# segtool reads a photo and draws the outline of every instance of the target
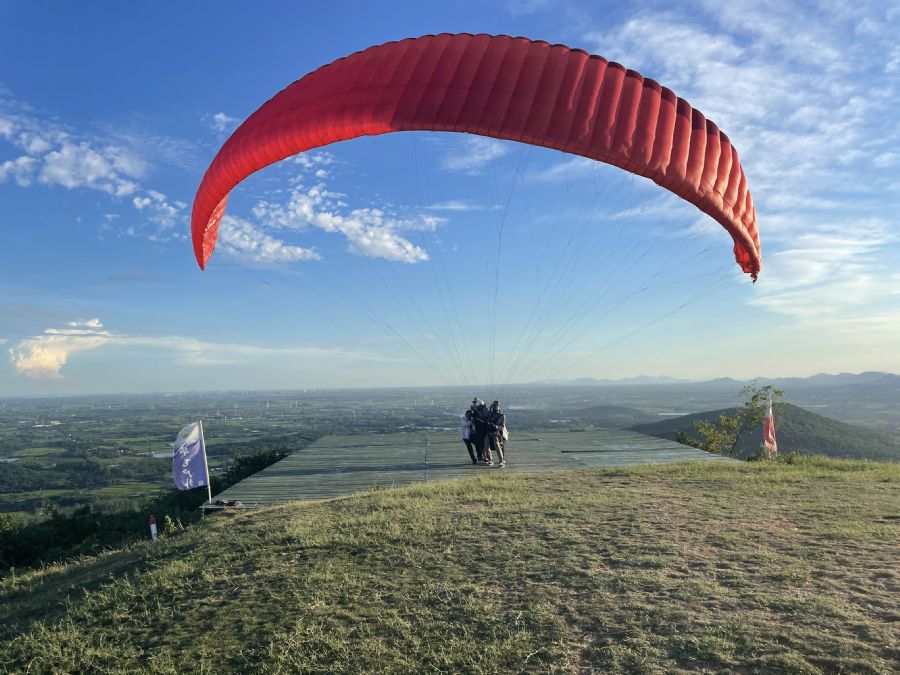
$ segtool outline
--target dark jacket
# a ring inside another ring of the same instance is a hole
[[[498,411],[489,413],[488,420],[488,428],[490,432],[496,435],[502,434],[502,430],[506,424],[506,417],[504,413]]]
[[[476,437],[483,437],[488,431],[488,418],[490,413],[486,408],[482,407],[483,408],[475,408],[472,412],[472,420]]]

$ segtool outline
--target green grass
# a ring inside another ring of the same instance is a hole
[[[593,669],[618,672],[897,672],[900,668],[900,465],[804,458],[795,464],[697,463],[523,475],[492,473],[478,478],[377,492],[328,502],[301,503],[214,517],[154,546],[145,543],[97,557],[9,576],[0,581],[0,670],[202,672],[575,672]]]
[[[125,482],[114,485],[111,485],[85,491],[95,496],[110,497],[114,496],[123,497],[132,497],[143,496],[157,493],[169,487],[167,483],[153,483],[147,482],[136,481],[132,482]]]
[[[3,494],[3,502],[14,504],[20,502],[38,499],[48,499],[64,497],[75,496],[81,492],[77,489],[62,488],[58,489],[49,489],[38,491],[16,492]]]
[[[44,457],[54,455],[61,455],[65,454],[65,449],[58,447],[35,447],[31,448],[27,448],[16,451],[14,456],[22,458],[31,458]]]
[[[168,487],[168,482],[151,483],[151,482],[132,481],[96,488],[72,488],[48,489],[40,491],[18,492],[3,494],[3,502],[12,504],[40,499],[50,500],[68,497],[82,497],[88,495],[99,497],[142,497],[156,494]]]

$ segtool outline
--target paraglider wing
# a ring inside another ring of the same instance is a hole
[[[611,164],[654,181],[710,215],[732,235],[737,263],[755,280],[761,265],[755,209],[737,151],[716,125],[670,90],[621,65],[577,49],[519,37],[461,34],[442,34],[386,43],[358,52],[320,68],[288,86],[252,114],[223,145],[204,176],[192,208],[192,238],[196,259],[203,269],[212,255],[230,190],[252,173],[297,153],[355,137],[411,130],[462,132],[539,145]]]

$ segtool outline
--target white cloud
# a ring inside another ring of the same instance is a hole
[[[765,276],[761,276],[755,296],[749,303],[783,314],[799,318],[830,317],[842,314],[850,307],[873,305],[892,292],[891,272],[880,264],[876,255],[878,251],[897,240],[890,223],[877,219],[843,221],[839,224],[822,224],[813,231],[784,233],[781,249],[768,256]]]
[[[13,160],[8,160],[0,164],[0,184],[10,177],[21,187],[28,187],[32,180],[37,163],[36,159],[26,156],[21,156]]]
[[[347,211],[341,195],[329,192],[324,184],[320,183],[310,188],[297,187],[292,192],[287,205],[260,201],[253,209],[254,215],[269,227],[304,230],[311,226],[330,233],[339,233],[347,239],[350,251],[360,255],[410,263],[428,260],[428,254],[424,249],[411,243],[400,233],[404,231],[433,231],[444,221],[440,218],[428,215],[419,215],[409,218],[403,218],[379,208],[360,208]]]
[[[148,220],[162,230],[171,230],[182,218],[182,213],[187,206],[185,202],[178,201],[170,202],[165,194],[152,190],[148,190],[145,196],[137,196],[132,199],[132,203],[135,208],[147,214]]]
[[[876,156],[873,161],[874,165],[881,168],[893,166],[900,163],[900,153],[889,151]]]
[[[303,174],[307,176],[312,176],[319,180],[323,180],[331,175],[330,167],[337,163],[335,156],[328,152],[323,150],[314,150],[300,153],[292,158],[293,163],[300,166]]]
[[[465,212],[479,210],[484,210],[483,206],[466,201],[456,200],[449,200],[429,205],[425,207],[427,210],[438,211]]]
[[[594,175],[590,172],[596,168],[597,162],[582,156],[573,156],[540,169],[528,172],[524,177],[527,182],[560,182],[567,181],[577,178],[585,178]]]
[[[53,147],[51,143],[41,135],[29,132],[24,132],[19,135],[18,144],[31,155],[39,155],[48,151]]]
[[[146,228],[133,225],[123,231],[127,234],[142,235],[155,242],[184,237],[171,231],[184,218],[183,213],[187,206],[184,202],[169,199],[160,192],[142,187],[140,182],[148,171],[148,163],[135,147],[164,147],[163,154],[185,148],[164,137],[143,138],[143,142],[132,134],[115,132],[106,140],[76,134],[58,123],[35,117],[26,104],[0,99],[0,106],[15,111],[0,114],[0,137],[26,153],[18,158],[0,163],[0,183],[12,178],[20,187],[27,187],[36,181],[45,185],[56,185],[71,189],[89,189],[102,191],[116,198],[131,197],[133,206],[143,213],[154,229],[148,234]],[[109,230],[111,225],[107,221],[100,229]]]
[[[45,155],[39,177],[40,182],[47,184],[57,184],[70,189],[82,187],[97,189],[120,197],[130,195],[138,189],[138,185],[128,178],[138,177],[143,172],[143,166],[140,160],[120,148],[112,146],[96,149],[85,142],[76,143],[64,141],[61,146]]]
[[[211,128],[218,132],[224,132],[232,130],[240,119],[230,116],[223,112],[218,112],[204,117],[204,121],[208,123]]]
[[[493,138],[470,135],[464,135],[450,151],[446,153],[441,162],[442,167],[447,170],[464,172],[470,174],[478,174],[491,162],[509,153],[508,145],[502,141]]]
[[[13,120],[1,115],[0,116],[0,136],[6,139],[10,139],[12,137],[15,127]]]
[[[900,99],[897,82],[881,75],[892,67],[899,16],[885,18],[878,3],[830,3],[814,16],[807,7],[771,0],[700,1],[690,9],[672,9],[664,13],[641,13],[606,32],[587,35],[599,52],[662,82],[714,120],[739,148],[758,212],[764,265],[751,304],[803,321],[848,312],[878,312],[879,303],[890,293],[889,271],[896,247],[895,224],[884,220],[884,199],[893,184],[899,138],[894,123]],[[691,226],[691,233],[721,232],[705,219]]]
[[[887,63],[885,65],[884,70],[885,74],[891,74],[900,72],[900,44],[891,50]]]
[[[321,150],[313,150],[300,153],[296,155],[292,158],[294,163],[299,165],[304,168],[308,169],[317,168],[324,166],[330,166],[336,162],[336,158],[329,152]]]
[[[40,335],[22,340],[7,352],[16,374],[30,379],[63,380],[63,370],[73,356],[83,352],[110,347],[128,347],[142,349],[161,349],[174,352],[184,365],[203,366],[235,363],[243,364],[264,359],[294,362],[298,359],[309,359],[311,363],[320,363],[324,360],[355,361],[378,360],[372,354],[339,348],[324,348],[312,346],[290,347],[262,347],[251,345],[216,343],[179,336],[141,336],[118,334],[105,330],[99,320],[69,322],[70,328],[48,328]]]
[[[74,328],[87,328],[98,329],[102,328],[102,324],[100,320],[95,318],[96,319],[84,320],[79,320],[68,322],[67,325]]]
[[[103,125],[101,142],[123,148],[146,163],[159,163],[180,168],[192,173],[202,172],[206,165],[206,157],[201,155],[195,142],[187,139],[161,134],[153,130],[144,128],[133,120],[123,125]]]
[[[23,340],[14,348],[8,350],[15,373],[33,379],[62,379],[61,370],[72,354],[97,348],[107,343],[112,337],[110,333],[102,329],[99,319],[88,322],[69,322],[69,329],[47,329],[42,335]]]
[[[267,265],[309,260],[320,260],[320,255],[314,250],[290,245],[256,228],[248,221],[232,216],[224,216],[219,233],[219,245],[223,252],[234,258],[262,265]]]

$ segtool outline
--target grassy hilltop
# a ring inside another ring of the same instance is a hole
[[[522,475],[487,472],[479,478],[382,491],[326,502],[300,503],[214,518],[165,540],[0,580],[0,671],[307,672],[490,672],[608,670],[613,671],[898,672],[900,660],[900,464],[800,458],[794,463],[696,463]]]

